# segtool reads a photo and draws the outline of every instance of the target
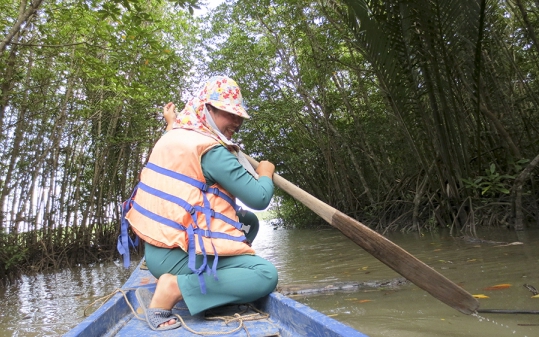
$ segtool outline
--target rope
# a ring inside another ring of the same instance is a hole
[[[230,322],[239,321],[240,325],[232,331],[226,333],[232,333],[240,330],[241,327],[243,327],[248,337],[250,337],[250,333],[244,323],[244,322],[249,321],[260,320],[264,319],[269,318],[269,314],[261,311],[252,305],[250,304],[243,304],[247,307],[239,313],[236,313],[232,316],[214,316],[210,317],[206,316],[205,319],[208,320],[223,320],[227,326]],[[242,315],[250,310],[255,311],[255,314]],[[241,308],[241,304],[237,306]]]
[[[140,320],[145,320],[145,318],[138,316],[138,314],[129,301],[127,297],[126,291],[133,291],[137,290],[135,288],[131,288],[123,289],[118,288],[111,293],[110,294],[103,297],[99,298],[84,308],[84,317],[88,317],[86,310],[91,307],[98,302],[102,301],[101,305],[95,310],[97,310],[100,308],[110,299],[117,293],[121,293],[136,318]]]
[[[250,304],[243,304],[246,308],[238,313],[234,314],[234,316],[214,316],[210,317],[206,316],[205,319],[210,320],[223,320],[228,326],[228,323],[239,320],[238,319],[240,316],[242,321],[247,321],[260,320],[264,319],[269,318],[269,314],[261,311],[252,305]],[[241,316],[250,310],[255,311],[255,313]],[[237,306],[241,308],[241,304]]]
[[[222,320],[227,325],[232,322],[239,322],[239,325],[235,328],[229,331],[223,332],[219,331],[201,332],[194,330],[188,326],[180,315],[174,314],[175,317],[179,319],[185,329],[190,332],[199,335],[208,336],[226,334],[232,334],[242,329],[244,329],[248,337],[251,336],[244,322],[248,321],[261,320],[269,318],[269,314],[262,311],[250,304],[243,304],[246,308],[232,316],[217,316],[205,317],[206,320]],[[137,288],[130,288],[122,289],[118,288],[111,293],[96,300],[84,308],[84,317],[88,317],[86,310],[99,302],[102,302],[100,306],[95,310],[97,310],[102,306],[117,293],[121,293],[123,296],[127,304],[136,318],[140,320],[146,321],[145,317],[140,317],[130,302],[127,297],[126,291],[135,291]],[[244,315],[250,310],[255,311],[255,313]],[[176,309],[184,309],[186,308],[181,308],[173,307]],[[241,305],[237,306],[241,309]]]

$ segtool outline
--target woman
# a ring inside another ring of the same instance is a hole
[[[226,76],[212,77],[203,87],[198,96],[191,99],[183,110],[179,113],[173,127],[170,122],[174,119],[174,104],[170,103],[165,106],[164,116],[169,123],[166,133],[156,144],[144,169],[132,207],[126,216],[133,229],[145,242],[145,256],[148,269],[159,280],[153,297],[144,287],[137,290],[137,298],[144,309],[148,323],[152,329],[161,330],[176,328],[182,323],[170,311],[176,303],[183,298],[192,316],[207,309],[231,303],[244,303],[253,301],[268,294],[275,289],[277,282],[277,271],[271,263],[255,255],[251,245],[258,231],[258,220],[254,214],[237,208],[235,198],[254,209],[263,209],[267,207],[273,194],[272,177],[275,165],[267,161],[262,161],[255,172],[249,164],[240,164],[246,160],[231,139],[241,126],[244,119],[250,118],[244,108],[240,90],[236,82]]]

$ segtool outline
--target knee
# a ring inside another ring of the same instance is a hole
[[[258,268],[262,276],[265,280],[267,282],[264,282],[265,287],[265,291],[263,292],[269,293],[273,291],[276,287],[278,282],[278,273],[276,268],[273,264],[268,261],[264,261],[266,262]]]

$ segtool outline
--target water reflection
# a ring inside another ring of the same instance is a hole
[[[364,290],[294,298],[371,336],[539,336],[539,315],[482,314],[478,317],[464,315],[439,301],[411,283],[398,289]],[[484,294],[489,299],[479,299],[481,308],[539,310],[539,298],[533,299],[523,284],[528,283],[539,289],[539,231],[529,231],[518,235],[501,229],[480,233],[480,237],[495,241],[522,241],[524,245],[504,246],[500,244],[471,242],[453,238],[445,233],[406,234],[392,233],[388,238],[403,248],[473,294]],[[104,263],[33,276],[26,276],[19,285],[0,289],[0,299],[3,309],[0,313],[0,336],[58,336],[68,331],[83,319],[83,310],[88,304],[120,287],[131,273],[118,263]],[[401,276],[371,256],[337,231],[332,229],[314,230],[274,230],[269,226],[263,226],[253,245],[258,254],[272,261],[279,270],[280,285],[326,284],[337,281],[361,282],[390,279]],[[497,290],[484,289],[497,284],[512,284],[509,288]]]
[[[83,319],[83,311],[86,306],[101,297],[106,295],[122,285],[127,279],[132,270],[126,270],[118,265],[106,263],[85,267],[79,267],[51,273],[38,274],[33,276],[24,276],[20,283],[0,290],[0,301],[2,301],[2,310],[0,314],[0,336],[59,336],[66,332]]]

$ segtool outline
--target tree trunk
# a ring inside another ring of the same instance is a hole
[[[519,175],[515,180],[513,187],[514,199],[513,203],[514,207],[513,213],[514,213],[514,221],[515,230],[518,231],[524,230],[524,226],[522,206],[522,190],[524,182],[529,178],[532,172],[539,163],[539,155],[537,155]]]

